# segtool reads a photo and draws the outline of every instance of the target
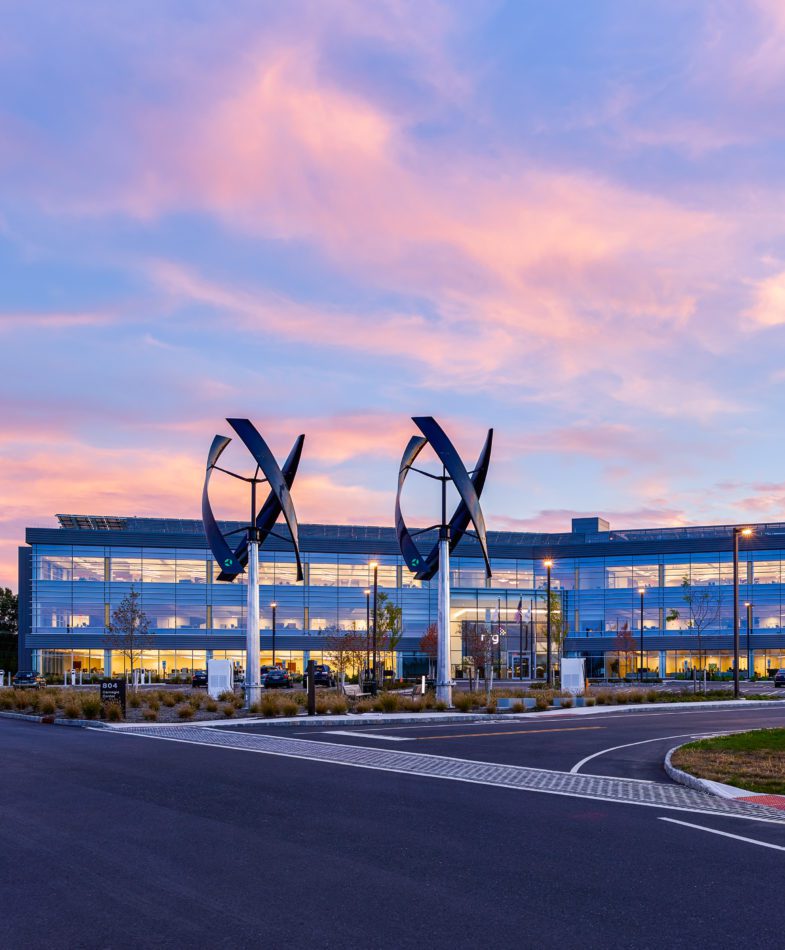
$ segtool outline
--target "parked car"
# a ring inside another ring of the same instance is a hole
[[[262,685],[266,688],[292,688],[292,683],[289,671],[279,667],[269,668],[262,676]]]
[[[785,669],[779,669],[776,673],[773,680],[774,684],[774,687],[785,687]]]
[[[332,687],[336,685],[336,679],[329,665],[325,664],[317,664],[314,668],[314,685]]]
[[[208,687],[208,678],[207,671],[203,670],[196,670],[192,676],[191,685],[193,687]]]
[[[13,676],[12,685],[15,687],[27,687],[38,688],[46,686],[46,680],[44,676],[34,671],[19,671]]]

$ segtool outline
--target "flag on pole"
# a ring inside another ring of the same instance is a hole
[[[523,622],[523,611],[522,596],[521,596],[518,603],[516,610],[515,617],[516,622],[521,623]]]

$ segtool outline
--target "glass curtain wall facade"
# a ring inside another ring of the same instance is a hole
[[[488,580],[475,548],[462,542],[451,561],[451,660],[456,677],[466,676],[490,660],[501,677],[542,674],[546,658],[547,599],[545,558],[551,559],[552,656],[557,667],[559,654],[587,657],[589,675],[612,678],[636,675],[643,654],[643,670],[661,676],[683,676],[695,669],[724,674],[733,668],[733,575],[731,527],[612,532],[604,531],[543,535],[489,533],[493,574]],[[116,607],[133,588],[149,621],[153,647],[144,651],[142,666],[160,676],[203,669],[209,657],[226,657],[244,665],[246,587],[242,576],[230,584],[219,582],[198,522],[110,518],[111,528],[93,518],[74,528],[74,516],[62,516],[60,529],[27,529],[27,544],[20,549],[20,668],[35,667],[54,675],[71,668],[94,673],[123,671],[123,658],[109,650],[105,630]],[[276,660],[299,672],[310,658],[329,663],[338,641],[349,632],[371,641],[367,618],[373,615],[371,559],[379,562],[378,585],[380,599],[401,608],[401,640],[385,662],[398,677],[428,673],[430,661],[419,643],[436,616],[436,582],[417,582],[398,556],[392,528],[303,525],[304,582],[296,582],[294,558],[280,541],[260,551],[260,633],[263,665],[272,663],[272,603],[276,603]],[[739,561],[740,669],[763,675],[785,665],[782,592],[785,525],[756,525],[752,540],[742,542]]]

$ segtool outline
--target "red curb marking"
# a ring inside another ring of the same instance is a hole
[[[735,798],[736,801],[742,801],[773,808],[780,810],[785,811],[785,796],[777,795],[757,794],[749,796]]]

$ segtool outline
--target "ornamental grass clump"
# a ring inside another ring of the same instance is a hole
[[[277,697],[269,694],[264,696],[264,697],[259,705],[259,710],[265,718],[271,718],[278,715],[278,706]]]
[[[397,694],[393,693],[383,693],[378,699],[376,705],[378,711],[389,713],[397,711],[399,706],[399,698]]]
[[[154,722],[158,720],[158,715],[156,711],[150,708],[143,712],[143,720],[150,722]]]
[[[462,712],[469,712],[473,705],[473,703],[471,695],[467,693],[461,693],[454,696],[453,703],[455,708]]]
[[[519,700],[513,703],[511,707],[511,712],[516,713],[520,713],[524,712],[524,706],[523,702]]]
[[[168,692],[163,694],[162,700],[163,705],[169,708],[172,708],[177,705],[177,701],[173,693]]]
[[[45,696],[42,700],[39,706],[39,710],[42,715],[51,715],[55,713],[56,709],[56,704],[51,696]]]
[[[123,716],[121,706],[117,703],[112,702],[104,704],[104,717],[107,721],[114,722],[118,722],[122,720]]]
[[[90,720],[95,719],[100,715],[101,709],[101,699],[97,696],[93,695],[82,698],[81,707],[83,717]]]
[[[132,693],[128,700],[128,705],[134,708],[139,708],[142,704],[142,700],[140,696],[136,693]]]
[[[208,698],[205,703],[204,707],[206,711],[214,713],[218,710],[218,703],[212,698]]]
[[[367,713],[372,711],[374,707],[373,701],[366,699],[362,699],[357,702],[355,709],[356,713]]]
[[[436,700],[433,707],[436,711],[441,712],[447,711],[449,705],[443,700]]]
[[[293,717],[298,715],[300,707],[297,702],[287,696],[280,702],[280,710],[283,715],[287,717]]]
[[[534,707],[536,711],[543,711],[548,709],[550,704],[548,695],[542,694],[538,694],[535,699],[535,707]]]
[[[67,703],[64,709],[65,718],[74,719],[81,718],[82,713],[82,709],[81,705],[72,700]]]
[[[222,707],[222,711],[225,717],[230,718],[234,716],[236,712],[236,709],[233,703],[225,703]]]
[[[190,704],[184,704],[179,706],[177,710],[177,714],[180,719],[188,719],[193,717],[194,713],[194,707]]]

